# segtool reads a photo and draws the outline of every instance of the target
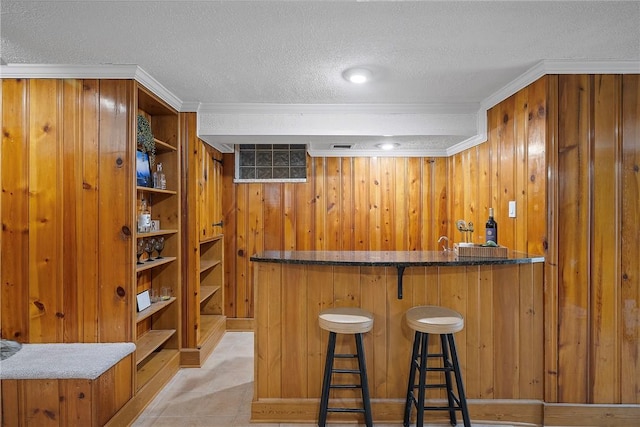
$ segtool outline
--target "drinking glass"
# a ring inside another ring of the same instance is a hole
[[[148,257],[147,262],[150,262],[154,260],[151,256],[155,248],[155,238],[151,238],[149,239],[145,239],[144,251],[147,253]]]
[[[137,257],[137,264],[144,264],[140,260],[141,255],[144,253],[144,249],[145,245],[144,239],[138,239],[137,244],[137,249],[136,253]]]
[[[157,256],[156,259],[162,259],[161,252],[164,248],[165,244],[165,238],[162,236],[160,236],[156,238],[155,242],[154,247],[157,252]]]

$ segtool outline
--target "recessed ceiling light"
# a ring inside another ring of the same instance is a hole
[[[372,74],[370,70],[363,68],[351,68],[344,71],[343,76],[346,80],[356,84],[360,84],[364,83],[368,81],[372,78]]]
[[[391,150],[399,146],[399,144],[397,143],[383,143],[381,144],[377,144],[377,147],[381,148],[383,150]]]

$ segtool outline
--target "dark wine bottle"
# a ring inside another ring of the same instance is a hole
[[[497,223],[494,219],[494,213],[493,208],[489,208],[489,217],[485,227],[485,239],[488,243],[488,241],[493,241],[496,245],[498,244],[497,235],[498,231],[497,228]]]

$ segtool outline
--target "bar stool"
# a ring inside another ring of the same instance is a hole
[[[362,334],[371,330],[373,325],[373,314],[358,308],[333,308],[320,312],[319,317],[319,327],[330,332],[328,343],[319,415],[318,426],[325,427],[328,412],[351,412],[364,413],[366,427],[373,426],[363,343]],[[363,402],[363,408],[347,408],[329,407],[329,393],[332,388],[339,389],[352,388],[360,388]],[[336,337],[338,333],[343,334],[351,334],[355,335],[356,354],[335,354]],[[360,374],[360,384],[340,384],[332,385],[332,376],[334,374]],[[334,358],[358,358],[358,369],[334,369]]]
[[[464,318],[455,311],[447,308],[435,306],[417,306],[408,310],[406,314],[406,320],[409,327],[415,331],[405,407],[404,420],[403,425],[409,427],[411,409],[414,404],[417,412],[416,427],[423,427],[424,411],[448,411],[451,425],[456,425],[456,411],[461,411],[464,425],[466,427],[471,427],[465,394],[453,334],[463,329],[464,325]],[[448,406],[425,406],[425,399],[426,389],[446,389]],[[440,334],[441,348],[441,353],[428,353],[428,342],[429,334]],[[444,372],[445,383],[431,384],[426,383],[427,371]],[[428,367],[428,358],[441,358],[443,367]],[[452,385],[451,372],[454,372],[458,395],[454,393]],[[418,371],[419,380],[416,385],[416,371]],[[419,391],[416,399],[415,389]]]

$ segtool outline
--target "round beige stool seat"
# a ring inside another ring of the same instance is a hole
[[[370,331],[373,326],[373,315],[363,309],[351,307],[333,308],[322,311],[319,315],[319,326],[323,329],[331,332],[343,334],[351,334],[364,333]]]
[[[464,319],[458,312],[444,307],[436,306],[417,306],[408,310],[406,314],[407,325],[414,330],[419,332],[431,334],[452,334],[462,330],[464,327]]]

